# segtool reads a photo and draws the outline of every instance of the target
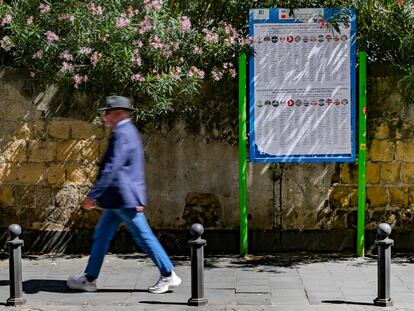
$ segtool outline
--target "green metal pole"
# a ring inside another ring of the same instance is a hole
[[[238,81],[239,97],[239,178],[240,200],[240,255],[243,256],[247,255],[248,251],[248,235],[247,212],[247,171],[246,148],[247,143],[246,128],[246,55],[242,53],[239,57],[239,67]]]
[[[357,256],[362,257],[364,256],[365,242],[365,216],[366,194],[366,114],[366,62],[367,57],[366,52],[358,52],[359,64],[359,132],[358,165],[358,210],[357,233]]]

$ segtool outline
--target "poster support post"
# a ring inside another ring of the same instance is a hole
[[[365,244],[365,216],[366,194],[366,119],[367,115],[366,110],[366,59],[367,57],[366,52],[358,52],[359,66],[359,122],[358,131],[359,135],[358,154],[358,209],[357,216],[358,214],[357,227],[357,256],[362,257],[364,256]]]
[[[246,54],[242,53],[239,57],[238,70],[239,68],[238,76],[239,106],[239,180],[240,202],[240,255],[243,256],[247,255],[248,251],[248,237],[247,204],[247,170],[246,147],[247,143],[246,128],[247,119],[246,112]]]

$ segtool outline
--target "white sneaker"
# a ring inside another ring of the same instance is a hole
[[[158,294],[164,293],[168,291],[170,287],[172,288],[177,287],[181,284],[182,280],[176,275],[174,271],[171,271],[171,276],[167,277],[160,276],[160,277],[156,284],[155,285],[148,288],[149,292],[153,293]]]
[[[83,275],[78,277],[74,276],[70,276],[67,281],[66,284],[70,289],[76,290],[80,290],[84,291],[91,292],[97,291],[96,280],[91,281],[88,281],[85,275]]]

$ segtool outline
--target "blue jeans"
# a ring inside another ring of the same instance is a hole
[[[138,212],[133,208],[123,208],[121,209],[105,209],[96,226],[93,238],[93,243],[89,259],[88,264],[85,270],[85,274],[92,278],[98,278],[103,262],[104,257],[108,250],[111,242],[120,224],[124,222],[135,243],[140,247],[142,251],[148,254],[160,271],[161,275],[165,276],[170,274],[174,267],[168,256],[149,226],[143,212]]]

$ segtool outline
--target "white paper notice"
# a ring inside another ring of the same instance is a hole
[[[254,27],[254,115],[255,141],[259,151],[271,155],[301,155],[352,154],[351,128],[350,45],[350,29],[342,26],[339,33],[326,28],[317,23],[256,23]]]

